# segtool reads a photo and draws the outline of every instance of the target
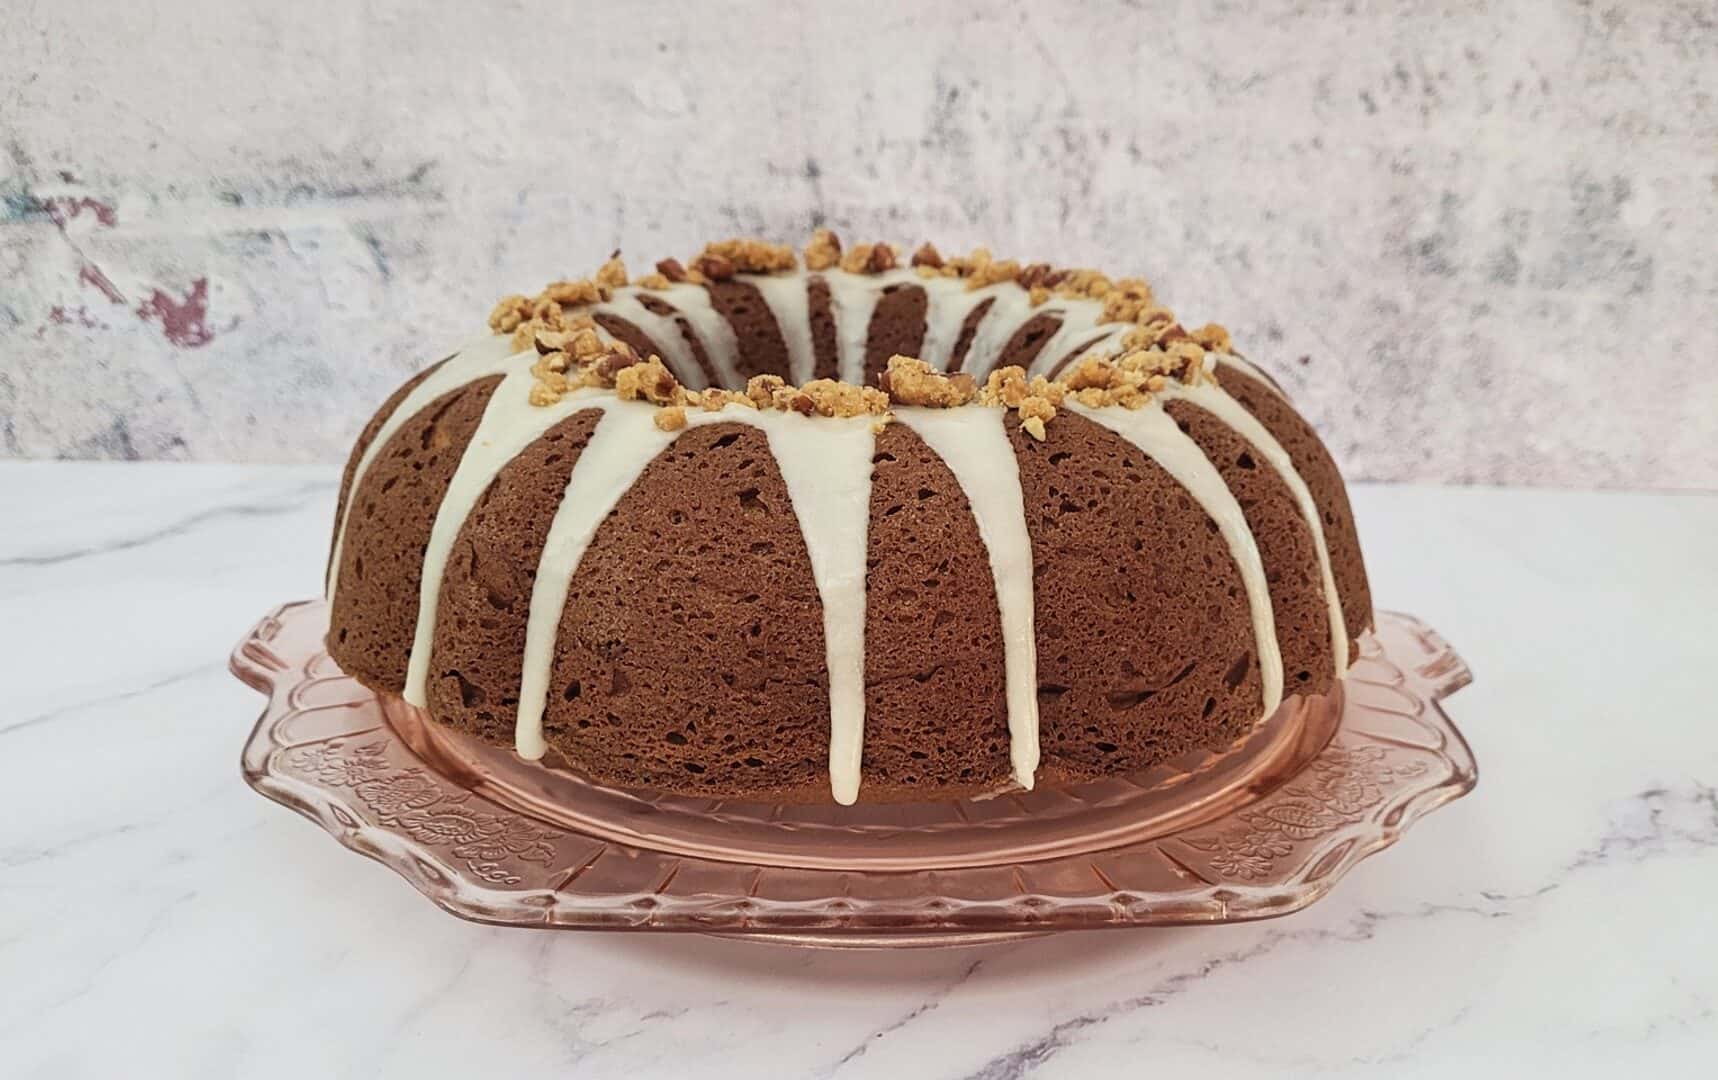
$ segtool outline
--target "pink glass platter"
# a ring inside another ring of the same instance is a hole
[[[494,924],[558,928],[699,931],[827,947],[953,945],[1054,930],[1226,923],[1288,914],[1320,898],[1358,861],[1390,845],[1418,818],[1472,790],[1478,775],[1471,751],[1437,703],[1472,680],[1466,665],[1435,632],[1407,614],[1381,613],[1341,691],[1331,698],[1293,699],[1235,748],[1132,778],[957,802],[868,805],[776,805],[620,791],[525,761],[436,724],[395,698],[383,700],[338,669],[324,651],[325,603],[285,604],[259,622],[232,654],[232,671],[270,699],[243,750],[242,773],[254,789],[316,821],[343,844],[396,870],[439,906],[461,917]]]

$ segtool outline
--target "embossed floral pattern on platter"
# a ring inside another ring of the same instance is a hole
[[[1424,775],[1428,767],[1425,761],[1391,762],[1383,746],[1352,747],[1333,744],[1298,777],[1257,807],[1234,814],[1234,823],[1212,834],[1179,837],[1179,842],[1207,854],[1211,866],[1227,875],[1252,882],[1275,872],[1277,861],[1293,854],[1300,845],[1360,821],[1383,801],[1395,782]]]
[[[338,740],[297,751],[288,758],[291,767],[327,783],[349,787],[380,825],[398,827],[422,843],[448,848],[454,857],[464,860],[467,869],[487,884],[518,885],[522,880],[501,864],[508,857],[547,866],[555,855],[553,844],[560,834],[539,829],[518,815],[481,812],[468,808],[471,792],[445,787],[421,765],[391,772],[385,754],[389,740],[382,738],[353,748]]]

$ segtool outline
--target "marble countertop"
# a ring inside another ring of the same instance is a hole
[[[466,924],[439,912],[403,882],[242,785],[236,758],[262,700],[225,671],[229,648],[264,610],[316,591],[338,478],[331,467],[0,464],[0,655],[11,693],[0,726],[0,1070],[8,1076],[309,1076],[574,1074],[595,1076],[1068,1077],[1163,1072],[1197,1075],[1472,1075],[1476,1072],[1709,1076],[1718,1042],[1718,712],[1709,683],[1718,669],[1718,497],[1360,486],[1354,494],[1379,604],[1424,616],[1469,659],[1477,681],[1447,703],[1481,762],[1479,790],[1415,827],[1402,844],[1365,863],[1316,906],[1283,920],[1235,927],[1073,934],[968,950],[835,954],[699,938],[512,931]]]

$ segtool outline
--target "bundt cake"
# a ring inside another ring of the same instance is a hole
[[[328,571],[330,656],[366,686],[425,710],[434,721],[609,786],[770,802],[950,799],[1131,773],[1242,738],[1289,697],[1330,694],[1374,616],[1343,480],[1321,441],[1271,378],[1232,349],[1221,326],[1185,330],[1140,281],[920,247],[905,266],[890,244],[842,246],[822,230],[805,249],[729,240],[631,282],[617,254],[593,277],[502,300],[489,319],[492,333],[422,371],[390,396],[361,432],[344,473]]]

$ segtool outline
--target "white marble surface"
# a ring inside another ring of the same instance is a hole
[[[1713,0],[1499,2],[1430,0],[1335,4],[1258,0],[1193,5],[1156,0],[867,0],[863,3],[454,0],[8,0],[0,26],[0,357],[0,456],[336,462],[373,405],[442,346],[468,339],[497,297],[591,270],[617,246],[638,266],[735,233],[796,242],[825,222],[852,240],[919,241],[1147,276],[1192,326],[1213,318],[1282,375],[1355,478],[1462,483],[1718,489],[1718,50]]]
[[[0,663],[10,695],[0,714],[0,1076],[490,1076],[961,1077],[1483,1075],[1710,1077],[1718,1051],[1718,708],[1715,704],[1718,498],[1360,486],[1355,495],[1379,602],[1425,616],[1470,659],[1478,681],[1450,702],[1482,766],[1478,791],[1430,818],[1307,911],[1280,921],[1237,927],[1073,935],[968,951],[839,955],[702,939],[514,931],[468,925],[439,912],[393,874],[346,851],[313,825],[251,793],[238,778],[237,752],[262,700],[225,672],[225,654],[271,604],[315,592],[336,481],[328,467],[0,464]]]

